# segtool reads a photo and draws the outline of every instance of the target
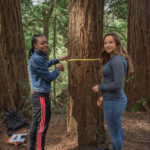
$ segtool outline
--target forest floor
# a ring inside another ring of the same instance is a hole
[[[149,118],[147,113],[139,112],[126,112],[124,115],[123,119],[124,137],[125,137],[123,150],[150,150],[150,118]],[[75,135],[71,136],[67,136],[66,131],[66,115],[64,114],[54,114],[53,112],[51,122],[49,128],[46,138],[46,150],[78,150],[77,145],[77,138]],[[9,138],[6,131],[5,127],[0,129],[0,136],[1,134],[0,141],[0,150],[28,150],[28,139],[27,137],[27,142],[17,147],[13,145],[6,144],[6,140]],[[17,131],[14,133],[28,133],[29,128],[25,128]],[[89,148],[82,148],[82,150],[92,150]],[[109,136],[107,132],[108,140],[109,143],[111,141]],[[111,142],[109,146],[111,150]],[[107,127],[106,126],[106,131],[107,131]]]

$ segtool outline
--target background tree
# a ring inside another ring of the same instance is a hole
[[[52,15],[54,9],[55,1],[56,0],[51,0],[50,3],[49,3],[46,5],[42,6],[42,12],[43,20],[42,18],[43,22],[43,28],[44,34],[47,38],[48,40],[49,38],[49,33],[50,19]],[[48,8],[48,10],[46,6],[50,6]]]
[[[149,20],[150,12],[150,1],[148,0],[142,0],[144,1],[138,0],[128,0],[128,43],[127,45],[129,54],[132,56],[133,61],[135,69],[135,73],[134,74],[126,84],[126,90],[129,101],[128,102],[128,106],[131,107],[135,106],[135,109],[138,109],[139,104],[145,104],[146,102],[150,105],[150,94],[149,90],[150,84],[150,68],[149,70],[150,62],[150,18]]]
[[[0,111],[1,113],[5,112],[6,109],[7,111],[8,101],[10,96],[8,92],[9,91],[5,89],[8,89],[8,84],[6,84],[7,80],[6,79],[4,65],[3,55],[2,51],[3,53],[1,43],[1,38],[0,39],[0,61],[1,59],[0,68],[1,68],[0,71],[0,83],[1,87],[0,98],[1,96],[0,104],[1,108],[0,106]],[[0,33],[0,38],[1,36],[1,35]]]
[[[97,107],[96,102],[98,98],[98,95],[94,94],[91,89],[92,87],[100,82],[101,77],[99,73],[100,65],[98,61],[81,61],[77,62],[69,62],[69,90],[68,125],[68,133],[71,134],[74,126],[77,126],[78,142],[79,146],[89,146],[96,145],[104,143],[105,137],[103,116],[102,109]],[[97,0],[93,1],[87,0],[82,1],[80,0],[69,0],[69,26],[68,41],[69,57],[72,58],[88,59],[89,58],[99,58],[102,44],[103,24],[103,14],[104,0]]]
[[[29,87],[29,83],[25,55],[25,48],[23,30],[22,24],[21,7],[20,0],[1,0],[0,3],[1,33],[0,59],[1,58],[0,64],[1,70],[0,75],[1,91],[0,89],[1,101],[0,110],[7,111],[5,110],[13,109],[15,108],[19,110],[23,110],[23,108],[25,108],[27,98],[28,100]]]
[[[126,47],[127,37],[127,0],[105,0],[104,15],[104,34],[108,33],[109,32],[114,32],[118,34],[124,46],[125,47]]]

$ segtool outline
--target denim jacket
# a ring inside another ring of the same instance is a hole
[[[59,62],[58,59],[54,59],[51,61],[46,61],[46,54],[43,53],[35,49],[34,52],[30,58],[29,63],[29,73],[31,86],[31,90],[37,92],[46,93],[50,93],[51,89],[51,81],[55,80],[59,75],[60,72],[59,71],[57,68],[51,72],[49,71],[49,67],[58,63]]]

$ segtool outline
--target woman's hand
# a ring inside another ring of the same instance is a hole
[[[68,56],[64,56],[57,59],[60,61],[63,61],[68,59]]]
[[[56,67],[58,69],[61,71],[64,71],[64,66],[61,64],[57,64]]]
[[[95,85],[92,89],[95,93],[98,92],[99,92],[99,90],[98,85]]]
[[[102,95],[101,98],[100,96],[97,102],[98,107],[100,107],[101,104],[103,100],[103,99]]]

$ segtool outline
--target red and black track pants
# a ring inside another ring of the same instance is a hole
[[[33,110],[34,110],[33,114],[33,118],[32,123],[30,128],[29,141],[29,150],[44,150],[45,141],[45,137],[49,124],[51,116],[51,107],[49,98],[49,94],[45,93],[34,92],[31,97],[33,105]]]

